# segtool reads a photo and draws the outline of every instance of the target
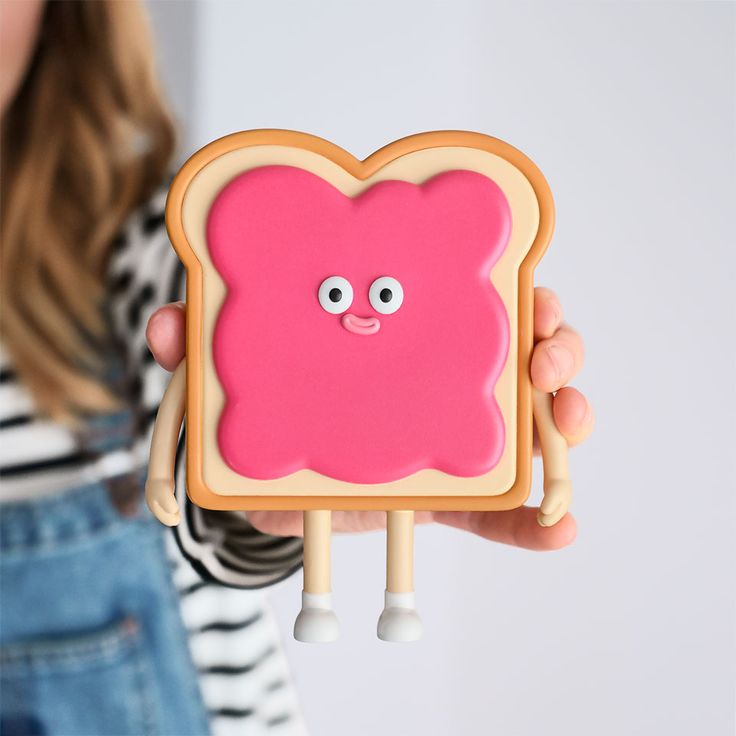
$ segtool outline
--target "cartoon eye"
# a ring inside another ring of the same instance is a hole
[[[399,281],[391,277],[384,276],[375,280],[371,285],[369,291],[369,300],[373,308],[378,312],[382,314],[391,314],[396,312],[402,305],[404,296],[403,289]]]
[[[344,312],[351,306],[353,299],[353,289],[350,283],[345,278],[338,276],[331,276],[324,280],[319,288],[318,297],[320,304],[325,311],[332,314],[339,314]]]

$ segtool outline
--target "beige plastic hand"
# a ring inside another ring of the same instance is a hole
[[[174,526],[179,524],[181,519],[180,513],[174,490],[174,482],[172,479],[160,478],[149,478],[146,483],[145,488],[145,496],[148,507],[158,520],[162,523],[168,526]]]
[[[552,526],[558,522],[568,512],[572,497],[572,482],[568,479],[552,479],[544,481],[544,497],[537,516],[538,523],[542,526]]]
[[[184,414],[186,381],[184,360],[183,359],[173,374],[158,410],[152,438],[149,459],[148,478],[145,489],[146,502],[149,508],[159,521],[168,526],[178,525],[181,517],[175,494],[174,471],[178,439]]]
[[[542,392],[535,388],[533,392],[533,411],[541,448],[544,472],[544,497],[537,516],[538,523],[542,526],[553,526],[567,513],[572,499],[572,484],[569,476],[567,439],[557,429],[552,410],[552,395]]]

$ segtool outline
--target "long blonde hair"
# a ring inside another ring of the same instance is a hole
[[[107,411],[118,402],[100,378],[107,333],[103,310],[106,265],[113,240],[126,217],[164,180],[174,145],[173,127],[158,88],[148,22],[139,2],[95,1],[47,2],[37,47],[29,71],[3,120],[1,136],[0,296],[2,339],[19,376],[30,389],[40,409],[57,418],[70,418],[81,412]]]

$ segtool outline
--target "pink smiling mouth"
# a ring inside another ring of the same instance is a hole
[[[341,319],[341,323],[344,328],[350,332],[360,335],[372,335],[379,331],[380,327],[380,320],[374,317],[366,318],[360,317],[346,312]]]

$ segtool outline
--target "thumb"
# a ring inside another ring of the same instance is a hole
[[[184,302],[175,302],[160,308],[154,312],[148,322],[146,330],[146,337],[147,343],[157,363],[169,371],[173,371],[183,358],[185,354],[185,318],[186,310]]]

